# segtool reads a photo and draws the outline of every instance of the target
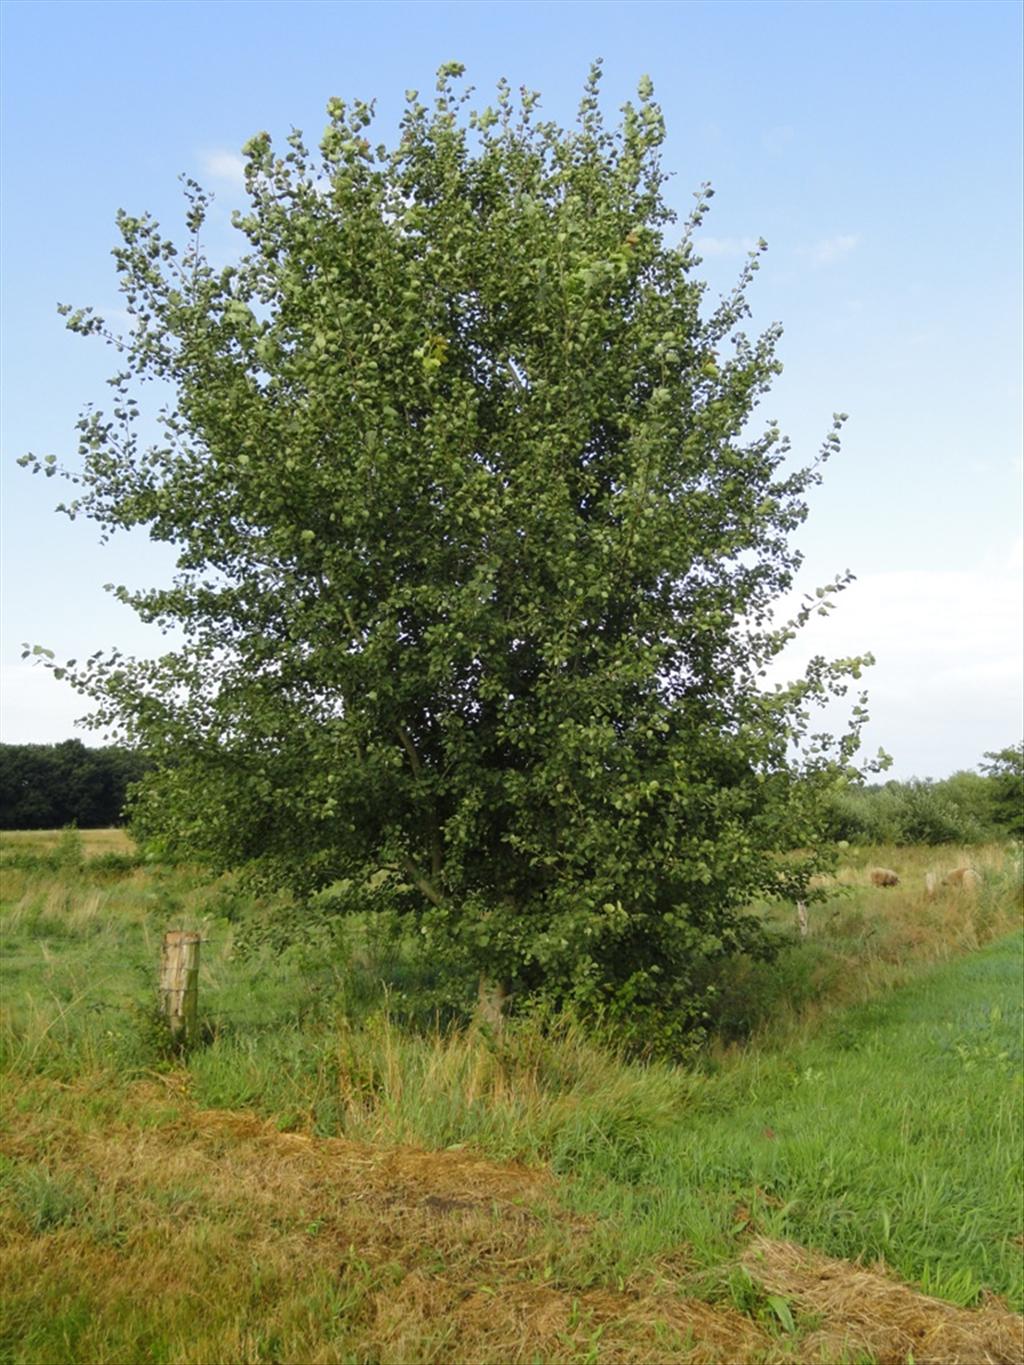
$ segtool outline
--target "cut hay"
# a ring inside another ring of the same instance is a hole
[[[111,1120],[75,1128],[46,1107],[9,1110],[7,1158],[28,1163],[46,1160],[48,1171],[86,1191],[114,1190],[126,1246],[116,1252],[95,1243],[87,1222],[69,1221],[38,1236],[14,1217],[0,1243],[0,1274],[10,1291],[25,1295],[55,1266],[93,1304],[97,1334],[111,1326],[125,1301],[149,1303],[166,1318],[168,1286],[173,1286],[175,1334],[166,1358],[176,1365],[204,1365],[211,1360],[265,1361],[245,1310],[258,1292],[260,1321],[278,1323],[282,1344],[274,1358],[290,1364],[337,1365],[356,1359],[387,1365],[533,1365],[579,1365],[735,1365],[776,1360],[776,1341],[763,1325],[732,1306],[686,1297],[670,1274],[609,1287],[577,1286],[554,1278],[558,1249],[586,1246],[595,1220],[568,1212],[556,1199],[556,1181],[546,1170],[486,1160],[470,1150],[426,1151],[285,1133],[248,1112],[198,1110],[169,1077],[168,1084],[131,1087],[139,1122]],[[308,1321],[300,1308],[311,1299],[344,1304],[343,1318]],[[38,1081],[24,1089],[42,1099],[49,1084]],[[60,1087],[66,1103],[73,1102],[74,1087]]]
[[[235,1155],[252,1150],[261,1171],[313,1175],[354,1213],[360,1205],[375,1221],[363,1226],[358,1258],[410,1264],[409,1248],[433,1245],[448,1263],[451,1272],[425,1275],[417,1266],[372,1296],[371,1339],[388,1345],[381,1359],[396,1364],[416,1358],[422,1342],[436,1338],[439,1324],[446,1324],[441,1360],[489,1363],[574,1360],[597,1344],[595,1359],[613,1365],[653,1365],[660,1361],[684,1361],[689,1365],[732,1365],[765,1357],[773,1342],[760,1325],[733,1308],[684,1298],[662,1288],[568,1290],[541,1282],[542,1247],[533,1245],[543,1223],[580,1238],[591,1232],[591,1220],[567,1214],[553,1199],[554,1182],[548,1170],[488,1161],[467,1150],[432,1152],[409,1148],[380,1148],[346,1140],[277,1132],[271,1124],[244,1112],[191,1110],[183,1120],[201,1144],[227,1135]],[[346,1276],[343,1256],[338,1274]]]
[[[826,1325],[802,1338],[801,1360],[831,1362],[866,1353],[879,1365],[970,1365],[1020,1365],[1024,1360],[1024,1320],[993,1298],[976,1309],[964,1309],[925,1295],[898,1281],[881,1269],[869,1269],[847,1261],[833,1259],[788,1243],[756,1236],[744,1254],[743,1263],[750,1274],[767,1292],[784,1296],[802,1313],[819,1315]]]
[[[0,1274],[9,1301],[36,1303],[40,1285],[50,1284],[53,1303],[77,1296],[90,1305],[88,1333],[77,1345],[79,1360],[153,1358],[131,1351],[139,1304],[148,1304],[166,1340],[160,1357],[175,1365],[203,1365],[212,1360],[328,1365],[371,1359],[379,1365],[712,1365],[837,1365],[868,1359],[880,1365],[1019,1365],[1024,1359],[1020,1320],[995,1300],[969,1311],[925,1297],[883,1273],[755,1236],[741,1261],[752,1281],[791,1304],[797,1331],[784,1331],[762,1304],[750,1311],[693,1297],[692,1262],[685,1246],[633,1279],[600,1285],[567,1272],[600,1228],[597,1219],[570,1212],[558,1199],[559,1182],[546,1170],[486,1160],[469,1149],[426,1151],[284,1132],[249,1112],[197,1110],[178,1077],[164,1077],[161,1083],[133,1085],[116,1112],[88,1115],[95,1093],[39,1079],[8,1095],[4,1153],[20,1169],[35,1168],[76,1196],[65,1215],[35,1229],[13,1203],[0,1201]],[[272,1326],[276,1345],[271,1358],[264,1343]]]
[[[264,1150],[266,1162],[291,1162],[312,1169],[326,1179],[358,1184],[362,1191],[393,1191],[400,1188],[408,1199],[426,1195],[474,1206],[495,1200],[508,1201],[533,1195],[552,1184],[548,1171],[515,1163],[494,1163],[464,1149],[433,1151],[404,1147],[384,1148],[340,1138],[314,1137],[306,1134],[278,1131],[272,1123],[245,1112],[193,1109],[180,1121],[200,1142],[226,1135],[233,1146],[253,1144]]]
[[[448,1335],[439,1360],[487,1365],[593,1361],[605,1365],[738,1365],[772,1358],[772,1338],[738,1310],[660,1294],[649,1296],[602,1290],[573,1292],[524,1280],[471,1286],[414,1272],[396,1288],[375,1296],[376,1321],[373,1339],[389,1343],[388,1365],[422,1359],[413,1344],[435,1336],[438,1322],[447,1323]]]

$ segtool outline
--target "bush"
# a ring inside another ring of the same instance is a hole
[[[1000,751],[988,752],[983,756],[991,762],[980,765],[988,775],[992,795],[992,817],[1000,831],[1017,839],[1024,839],[1024,742]]]
[[[832,796],[828,827],[831,839],[859,845],[972,844],[983,842],[993,834],[985,779],[969,773],[961,773],[941,783],[915,779],[872,787],[848,787]]]
[[[905,845],[918,844],[969,844],[983,842],[986,832],[975,816],[952,796],[946,784],[934,785],[928,782],[913,781],[905,784],[902,799],[902,836],[897,842]]]

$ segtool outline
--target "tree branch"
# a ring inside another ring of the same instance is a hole
[[[403,855],[400,861],[402,869],[409,877],[412,882],[431,903],[440,908],[445,906],[444,898],[431,881],[420,872],[411,858]]]
[[[414,777],[419,778],[422,774],[422,766],[408,731],[400,724],[396,724],[395,731],[409,757]]]
[[[443,851],[438,827],[436,811],[431,801],[427,814],[430,831],[430,848],[432,875],[437,878],[443,870]],[[409,758],[412,771],[415,779],[419,780],[423,774],[422,764],[408,731],[400,723],[395,725],[395,731]]]

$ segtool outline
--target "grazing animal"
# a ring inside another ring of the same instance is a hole
[[[890,869],[880,868],[875,868],[870,871],[869,875],[872,885],[880,887],[893,887],[899,885],[899,875]]]
[[[954,889],[972,893],[976,891],[980,884],[980,874],[969,865],[954,869],[943,877],[930,870],[925,877],[925,892],[928,899],[934,899],[941,889]]]
[[[980,877],[977,871],[969,865],[953,869],[943,880],[944,886],[960,889],[966,891],[975,891],[980,883]]]

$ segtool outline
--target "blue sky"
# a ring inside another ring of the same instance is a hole
[[[459,59],[485,102],[500,76],[540,91],[547,116],[571,121],[591,58],[605,57],[605,105],[611,115],[649,73],[666,116],[670,199],[684,213],[702,180],[717,191],[702,233],[703,273],[717,291],[729,288],[748,243],[764,235],[770,246],[752,295],[755,328],[782,321],[784,373],[762,411],[779,419],[801,455],[814,455],[836,409],[850,413],[842,454],[830,466],[801,535],[807,589],[850,567],[858,577],[833,614],[793,647],[790,673],[811,653],[875,652],[867,746],[891,752],[896,776],[943,776],[1022,735],[1021,448],[1021,6],[1012,2],[920,3],[455,3],[104,3],[7,0],[3,7],[3,633],[0,642],[0,736],[7,742],[48,742],[71,736],[82,700],[19,657],[23,639],[52,647],[61,659],[116,645],[143,654],[166,646],[102,591],[103,583],[149,584],[169,575],[173,558],[141,537],[100,548],[96,528],[53,513],[64,488],[15,467],[23,451],[72,457],[79,407],[104,398],[113,354],[64,331],[55,303],[91,304],[107,316],[118,304],[112,260],[115,210],[151,210],[174,236],[183,216],[177,174],[190,173],[218,194],[215,251],[231,253],[230,209],[240,201],[238,148],[261,128],[282,142],[292,125],[318,136],[329,96],[377,98],[381,134],[390,141],[407,87],[429,88],[440,63]]]

